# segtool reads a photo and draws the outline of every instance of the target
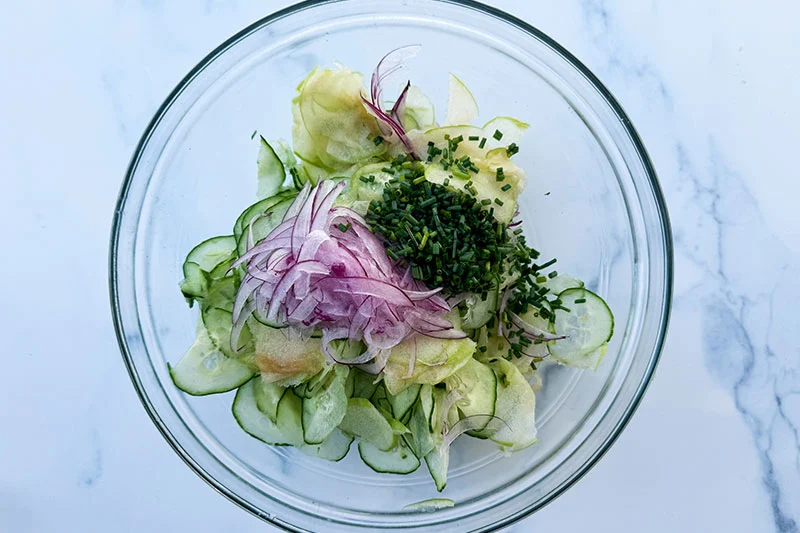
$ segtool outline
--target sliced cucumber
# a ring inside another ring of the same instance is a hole
[[[365,463],[375,471],[381,473],[408,474],[413,472],[418,469],[420,465],[420,461],[402,439],[398,439],[397,445],[386,451],[382,450],[366,441],[360,441],[358,447],[360,456]]]
[[[497,379],[493,369],[473,359],[446,381],[449,389],[458,391],[462,398],[455,403],[462,418],[473,416],[485,416],[485,423],[481,426],[467,433],[478,435],[489,423],[495,413],[495,406],[497,398]]]
[[[372,163],[359,168],[355,171],[350,180],[351,193],[350,194],[352,200],[369,202],[375,200],[381,200],[383,197],[383,192],[385,185],[389,180],[394,178],[394,176],[383,171],[386,167],[386,163]]]
[[[289,445],[294,444],[279,427],[279,422],[273,421],[258,408],[255,393],[256,382],[259,378],[255,377],[240,387],[234,399],[232,410],[234,418],[243,430],[252,436],[268,444],[277,445]]]
[[[500,445],[501,449],[508,451],[517,451],[528,447],[538,442],[535,421],[535,396],[531,387],[524,377],[513,364],[503,359],[499,360],[491,365],[497,373],[498,383],[495,416],[503,421],[492,434],[489,438]]]
[[[184,277],[180,284],[180,290],[191,306],[195,299],[202,298],[206,296],[208,289],[208,274],[202,270],[198,264],[191,262],[185,262],[183,265],[183,273]]]
[[[447,484],[447,475],[449,464],[449,447],[442,444],[425,455],[425,461],[429,471],[436,485],[437,491],[442,492]]]
[[[420,392],[421,385],[411,385],[396,395],[387,394],[388,400],[391,406],[393,415],[396,419],[401,420],[416,402]]]
[[[473,121],[478,116],[479,112],[477,103],[473,95],[462,81],[451,72],[449,80],[449,97],[447,110],[445,124],[450,125],[466,125]]]
[[[230,257],[235,249],[235,238],[232,236],[220,236],[211,238],[204,241],[191,250],[187,256],[186,261],[197,264],[203,270],[210,273],[215,267]]]
[[[599,361],[597,355],[587,357],[608,342],[613,334],[614,320],[611,310],[603,299],[589,290],[582,288],[571,288],[560,293],[558,297],[562,303],[569,311],[557,309],[555,313],[554,329],[556,334],[567,337],[549,344],[548,348],[553,358],[564,364],[579,368],[591,368],[596,366]]]
[[[237,252],[241,257],[248,249],[247,243],[249,238],[250,230],[252,226],[253,242],[255,245],[262,240],[276,227],[281,223],[286,212],[293,203],[293,199],[285,199],[273,205],[265,212],[265,216],[262,216],[254,221],[251,219],[243,224],[242,228],[242,232],[237,241]]]
[[[286,176],[283,164],[270,144],[265,140],[263,136],[260,136],[260,143],[257,163],[258,173],[257,171],[258,188],[257,193],[260,198],[266,198],[274,195],[282,186]]]
[[[467,330],[472,330],[480,328],[489,322],[491,318],[497,315],[499,299],[498,296],[498,287],[495,287],[488,291],[486,298],[482,299],[480,294],[470,294],[466,299],[462,306],[463,311],[462,316],[462,329]]]
[[[233,233],[234,238],[238,241],[244,230],[254,218],[269,211],[271,207],[285,200],[296,198],[297,191],[282,191],[271,197],[260,200],[253,204],[243,211],[237,219],[234,226]]]
[[[338,429],[334,429],[322,443],[316,445],[312,445],[303,443],[298,445],[298,449],[304,454],[317,457],[331,461],[336,462],[344,458],[347,454],[354,439],[350,436],[346,435]]]
[[[279,403],[285,392],[285,388],[274,383],[266,383],[261,379],[253,380],[254,395],[256,403],[259,410],[270,418],[273,422],[277,422],[277,413]]]
[[[392,448],[397,440],[390,424],[377,408],[369,400],[362,398],[352,398],[348,401],[346,413],[339,426],[342,431],[357,438],[362,442],[366,442],[380,450],[386,451]]]
[[[419,398],[412,410],[408,425],[411,434],[406,436],[406,439],[416,455],[419,457],[423,457],[440,444],[442,438],[440,433],[434,433],[431,429],[430,422],[433,411],[433,398],[432,387],[429,385],[423,385],[420,390]]]
[[[442,509],[454,507],[455,503],[452,499],[444,498],[433,498],[406,505],[403,507],[403,511],[423,512],[431,512]]]
[[[572,288],[584,288],[584,282],[567,274],[560,274],[552,278],[548,278],[542,285],[548,289],[553,294],[557,295],[566,290]]]
[[[368,399],[372,397],[378,387],[378,383],[376,381],[376,376],[366,373],[359,369],[355,368],[350,372],[353,377],[353,391],[351,397],[364,398]]]
[[[205,328],[200,328],[197,338],[190,348],[174,367],[168,365],[171,378],[177,387],[188,394],[199,396],[225,392],[235,389],[250,379],[255,373],[254,369],[226,356],[214,345]]]
[[[344,417],[348,407],[348,401],[345,389],[345,383],[349,370],[346,366],[336,365],[324,385],[316,390],[314,395],[302,400],[302,422],[304,441],[308,444],[321,444],[341,422]]]
[[[209,239],[201,243],[190,251],[183,265],[183,272],[184,278],[181,283],[180,288],[185,297],[191,302],[196,298],[203,298],[207,295],[209,282],[210,282],[208,273],[213,271],[217,266],[224,263],[231,258],[236,248],[234,236],[222,236]]]

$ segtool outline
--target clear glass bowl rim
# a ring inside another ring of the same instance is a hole
[[[468,8],[501,20],[541,41],[583,75],[609,106],[625,129],[644,168],[659,216],[664,247],[664,283],[663,302],[653,358],[641,384],[624,415],[597,453],[547,497],[530,506],[526,511],[494,524],[495,528],[507,527],[540,509],[558,497],[580,479],[604,456],[625,428],[638,407],[657,368],[668,327],[674,280],[672,231],[665,200],[652,162],[636,129],[618,101],[593,72],[561,45],[534,26],[502,10],[471,0],[430,0],[435,2]],[[137,372],[124,332],[119,302],[117,258],[122,213],[132,181],[144,148],[166,113],[196,76],[218,57],[252,33],[276,20],[313,8],[335,3],[347,3],[349,0],[305,0],[282,9],[260,19],[239,31],[214,49],[186,74],[159,107],[147,126],[136,146],[121,186],[113,217],[110,240],[109,263],[109,287],[112,316],[119,347],[128,372],[138,396],[150,418],[169,445],[195,473],[215,490],[245,510],[281,529],[294,531],[286,522],[275,521],[211,476],[185,451],[147,399]]]

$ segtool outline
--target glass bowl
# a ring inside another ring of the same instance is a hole
[[[349,0],[305,2],[268,16],[223,43],[190,72],[161,106],[138,144],[119,196],[111,238],[110,283],[113,315],[123,357],[146,410],[169,443],[194,471],[221,493],[262,519],[292,531],[488,531],[510,524],[549,503],[585,473],[612,444],[634,412],[655,369],[666,328],[672,284],[672,251],[667,213],[652,165],[634,128],[616,100],[585,66],[543,33],[516,18],[477,3],[427,0]],[[490,442],[461,437],[453,447],[447,489],[439,495],[424,468],[408,476],[378,475],[361,462],[355,449],[341,462],[329,463],[284,447],[269,447],[241,431],[230,412],[233,394],[191,398],[172,385],[166,363],[177,361],[193,340],[197,316],[178,291],[182,261],[193,245],[213,235],[228,234],[238,213],[255,200],[255,128],[267,138],[290,136],[290,102],[297,84],[313,66],[338,62],[367,74],[387,51],[412,42],[424,45],[421,53],[409,63],[409,77],[444,108],[448,72],[455,72],[475,93],[483,119],[510,114],[532,124],[516,158],[530,176],[520,205],[529,242],[547,256],[558,257],[560,269],[582,278],[608,301],[616,316],[616,331],[605,359],[596,373],[547,364],[541,369],[545,387],[536,396],[540,444],[506,457]],[[405,512],[404,505],[438,496],[454,500],[454,507],[430,512]]]

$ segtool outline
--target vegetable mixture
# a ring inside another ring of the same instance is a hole
[[[510,117],[496,117],[481,127],[471,125],[479,111],[473,96],[457,77],[450,75],[450,95],[444,125],[437,125],[432,102],[408,81],[391,106],[383,102],[383,88],[420,48],[412,45],[391,52],[380,62],[366,91],[362,75],[346,68],[313,70],[300,84],[293,102],[292,144],[259,138],[258,201],[246,209],[234,223],[232,234],[209,239],[193,249],[184,263],[181,290],[191,306],[197,302],[201,317],[195,342],[170,373],[177,387],[190,394],[203,395],[237,390],[232,413],[243,430],[270,445],[292,445],[304,453],[333,461],[343,459],[356,439],[360,456],[376,472],[411,474],[424,460],[439,492],[446,486],[450,445],[463,434],[496,442],[503,451],[517,451],[536,443],[535,392],[540,385],[536,365],[546,358],[581,369],[598,367],[613,331],[613,317],[605,302],[576,279],[552,269],[556,259],[546,259],[526,242],[516,204],[525,184],[525,172],[513,161],[528,125]]]

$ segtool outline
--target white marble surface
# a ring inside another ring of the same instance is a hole
[[[800,34],[797,29],[800,6],[796,1],[698,0],[541,0],[497,0],[492,4],[523,17],[554,37],[584,61],[620,99],[645,141],[659,173],[672,216],[676,245],[676,290],[671,332],[656,378],[631,424],[605,458],[574,488],[512,531],[797,532],[800,525],[800,354],[798,306],[800,299],[800,173],[796,161],[800,139]],[[276,0],[90,0],[41,2],[4,2],[0,19],[0,219],[4,252],[0,267],[0,321],[3,341],[0,385],[0,531],[266,531],[272,529],[219,496],[190,471],[163,441],[140,405],[121,361],[111,325],[107,293],[107,240],[116,194],[135,142],[158,105],[184,73],[225,37],[287,2]]]

